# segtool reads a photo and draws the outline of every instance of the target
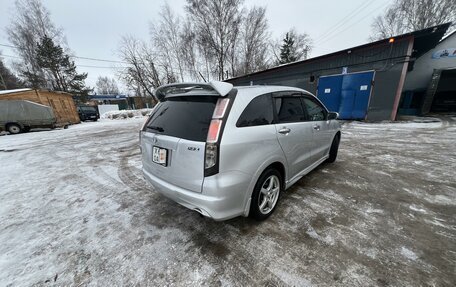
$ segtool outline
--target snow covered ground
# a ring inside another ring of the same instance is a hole
[[[284,193],[275,214],[261,224],[244,217],[224,222],[216,222],[202,217],[156,194],[142,178],[140,155],[138,147],[138,131],[144,117],[117,121],[105,120],[72,126],[66,129],[0,136],[0,286],[117,286],[121,285],[238,286],[454,286],[456,265],[456,124],[450,117],[442,122],[369,124],[353,122],[345,124],[338,162],[321,166]]]

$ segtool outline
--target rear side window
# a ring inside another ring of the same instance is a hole
[[[239,118],[236,125],[238,127],[245,127],[252,126],[267,125],[272,123],[274,118],[273,113],[272,99],[270,94],[266,94],[257,97],[252,100],[247,106]]]
[[[294,122],[305,121],[307,118],[304,110],[302,104],[300,97],[281,97],[279,98],[275,98],[275,102],[277,115],[279,122]]]
[[[322,121],[326,120],[326,110],[317,102],[308,98],[303,98],[304,104],[307,110],[307,113],[310,121]]]
[[[146,127],[147,131],[174,137],[195,141],[206,142],[209,127],[218,97],[207,97],[189,96],[187,97],[175,97],[166,99],[166,101],[160,103],[152,113]]]

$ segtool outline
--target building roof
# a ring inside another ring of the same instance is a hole
[[[440,42],[442,42],[446,40],[451,37],[451,36],[456,35],[456,29],[454,29],[454,30],[450,32],[442,38]]]
[[[111,94],[109,94],[104,95],[90,95],[87,97],[91,100],[124,100],[128,97],[125,95]]]
[[[22,88],[20,89],[2,90],[0,90],[0,96],[9,94],[25,92],[35,90],[41,92],[39,91],[47,92],[56,93],[68,96],[71,96],[71,94],[67,92],[59,91],[54,91],[43,89],[36,89],[26,88]]]
[[[414,52],[413,57],[419,57],[437,45],[444,35],[450,26],[451,22],[447,23],[420,30],[407,33],[400,35],[387,38],[373,42],[338,51],[328,54],[304,60],[278,66],[268,69],[228,79],[226,81],[230,81],[249,77],[253,75],[258,75],[263,73],[285,69],[289,67],[295,66],[317,61],[324,60],[331,57],[347,54],[355,50],[359,50],[367,48],[389,44],[390,39],[394,38],[394,41],[405,39],[412,37],[414,38],[414,44],[413,48]]]
[[[21,88],[23,89],[18,89],[4,90],[0,90],[0,95],[3,95],[8,94],[21,92],[33,90],[29,88]]]

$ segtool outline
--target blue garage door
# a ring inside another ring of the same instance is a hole
[[[325,105],[330,111],[336,111],[339,113],[340,119],[365,119],[366,115],[372,86],[372,82],[374,75],[373,71],[367,72],[320,77],[318,87],[317,96]]]

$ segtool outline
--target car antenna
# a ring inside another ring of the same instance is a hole
[[[198,71],[199,74],[205,83],[207,82],[203,75],[202,75],[200,71]]]

